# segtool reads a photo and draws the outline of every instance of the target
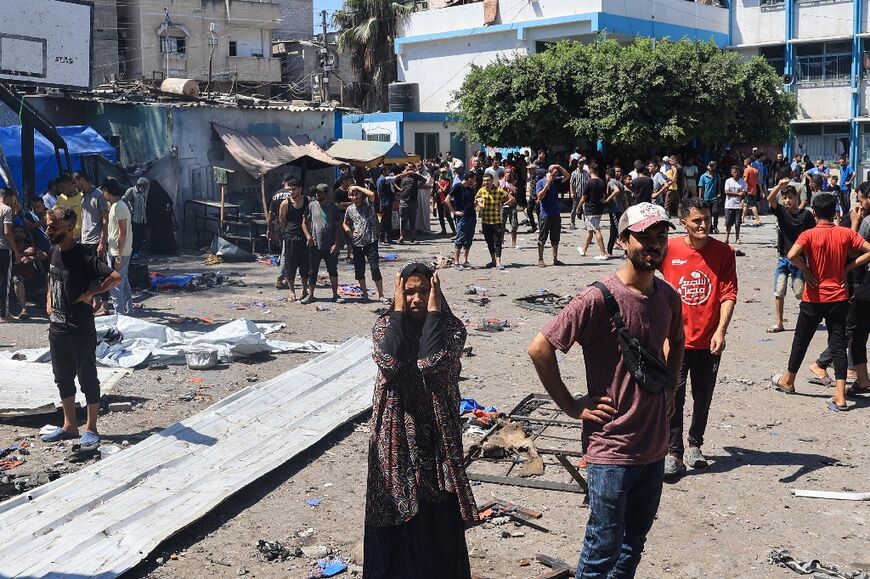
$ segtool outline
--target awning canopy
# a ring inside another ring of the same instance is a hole
[[[420,156],[406,153],[400,145],[396,143],[350,139],[338,139],[326,152],[335,158],[355,166],[370,167],[380,164],[395,164],[420,161]]]
[[[213,123],[213,127],[224,143],[231,156],[254,178],[260,178],[273,170],[286,165],[293,165],[308,169],[318,169],[340,164],[340,162],[322,149],[306,135],[291,137],[266,137],[251,135]]]

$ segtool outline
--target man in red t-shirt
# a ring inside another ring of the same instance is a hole
[[[687,236],[670,238],[667,256],[661,267],[662,275],[680,293],[686,340],[685,350],[675,395],[674,413],[670,419],[670,434],[669,453],[665,460],[664,480],[673,479],[686,470],[686,463],[696,469],[706,467],[707,461],[701,450],[721,357],[726,345],[725,336],[732,317],[737,295],[736,256],[731,246],[710,237],[711,211],[708,203],[699,198],[688,198],[679,207],[680,222],[686,228]],[[692,418],[688,433],[689,448],[684,460],[683,429],[687,381],[690,376],[693,402]]]
[[[761,222],[757,206],[758,195],[759,191],[759,181],[760,177],[759,172],[752,164],[754,157],[748,157],[744,159],[744,169],[743,176],[747,186],[747,194],[744,198],[743,217],[744,223],[751,209],[754,216],[754,225],[760,225]]]
[[[811,203],[817,222],[816,227],[802,232],[788,254],[789,259],[801,270],[806,282],[786,373],[771,378],[771,385],[778,391],[790,394],[795,392],[795,377],[820,322],[824,319],[828,332],[828,347],[833,359],[836,387],[834,397],[828,401],[829,410],[838,411],[848,409],[845,397],[847,372],[846,335],[845,329],[849,298],[845,283],[846,273],[870,262],[870,244],[853,230],[835,225],[837,198],[829,193],[821,193],[813,196]],[[854,262],[846,263],[850,255],[862,254]]]
[[[684,331],[679,297],[670,285],[654,275],[667,253],[670,222],[663,207],[644,202],[630,207],[620,218],[618,239],[628,258],[617,272],[600,279],[615,300],[627,331],[662,362],[666,361],[670,371],[667,387],[657,394],[647,390],[634,379],[623,359],[615,327],[600,288],[587,287],[531,341],[528,351],[543,384],[558,406],[572,418],[583,420],[582,443],[586,453],[590,514],[576,577],[633,577],[658,508],[663,484],[663,466],[668,444],[668,419],[683,353]],[[588,394],[575,398],[562,380],[555,350],[566,352],[576,343],[582,346]],[[663,352],[666,339],[669,346],[667,355]]]

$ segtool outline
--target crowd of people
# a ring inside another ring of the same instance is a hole
[[[576,577],[633,577],[658,509],[664,482],[677,480],[687,470],[707,467],[703,444],[718,373],[738,295],[737,257],[741,226],[756,226],[769,210],[777,222],[777,260],[771,267],[775,323],[767,331],[783,332],[785,300],[789,290],[801,302],[786,371],[771,377],[770,388],[791,395],[814,334],[823,320],[828,334],[827,347],[809,367],[817,383],[834,387],[826,407],[835,412],[849,410],[848,397],[870,393],[866,351],[870,324],[870,180],[853,190],[855,173],[843,158],[835,175],[822,160],[810,163],[756,151],[745,157],[733,151],[706,163],[704,171],[676,154],[624,163],[585,156],[578,151],[562,156],[528,151],[486,157],[481,151],[466,162],[450,157],[366,170],[344,166],[332,186],[321,182],[305,192],[300,181],[286,174],[267,209],[268,235],[282,246],[277,288],[289,289],[288,300],[313,304],[323,262],[334,302],[340,303],[338,264],[342,257],[352,263],[363,303],[369,301],[368,276],[386,307],[373,328],[373,354],[378,370],[374,395],[365,517],[366,577],[471,577],[464,529],[479,517],[464,464],[458,386],[466,334],[464,323],[451,312],[437,272],[420,263],[411,263],[395,275],[391,296],[386,293],[379,265],[380,245],[417,243],[417,234],[435,219],[454,245],[454,269],[466,271],[479,222],[486,249],[483,267],[503,271],[506,233],[515,248],[520,225],[536,233],[538,267],[564,266],[558,253],[563,225],[574,230],[580,220],[586,231],[578,250],[585,257],[594,244],[595,260],[609,260],[618,246],[623,260],[619,268],[588,285],[532,339],[527,351],[545,390],[569,417],[583,421],[581,444],[589,491],[589,516]],[[89,175],[78,173],[55,178],[51,192],[22,208],[16,195],[3,190],[0,216],[0,320],[27,317],[22,285],[47,277],[46,303],[52,364],[64,411],[64,424],[41,438],[48,442],[77,438],[84,447],[99,444],[97,425],[100,390],[96,370],[94,317],[108,310],[107,291],[116,313],[133,312],[127,271],[133,251],[147,247],[147,235],[137,224],[147,204],[147,180],[125,192],[111,177],[96,187]],[[578,397],[563,379],[559,358],[576,344],[583,349],[587,392]],[[87,419],[80,437],[74,406],[76,377],[87,400]],[[724,240],[717,239],[720,208],[725,218]],[[692,398],[688,429],[683,418],[689,390]],[[671,236],[675,218],[685,232]],[[610,224],[606,243],[601,222]]]
[[[512,179],[511,158],[500,177],[501,160],[495,157],[477,181],[480,161],[437,168],[456,171],[450,193],[442,199],[454,221],[456,269],[464,270],[479,217],[493,268],[499,266],[502,236],[516,229],[510,217],[525,203],[530,229],[539,229],[539,265],[545,266],[543,246],[550,240],[554,264],[559,265],[560,189],[567,185],[572,228],[580,215],[588,231],[580,253],[585,255],[594,239],[601,259],[607,259],[617,243],[625,256],[621,267],[586,287],[534,337],[527,350],[545,390],[569,417],[583,421],[581,442],[588,486],[589,516],[575,577],[633,577],[658,510],[664,482],[677,480],[689,467],[699,469],[709,465],[702,449],[719,368],[738,294],[737,252],[728,242],[733,227],[737,244],[742,221],[754,227],[768,208],[778,221],[778,260],[772,269],[776,321],[770,332],[782,331],[784,298],[790,285],[801,306],[786,372],[771,378],[771,388],[793,394],[795,377],[819,323],[825,320],[829,346],[810,367],[821,383],[836,386],[827,408],[836,412],[849,409],[845,397],[870,393],[866,362],[870,315],[870,181],[859,186],[851,207],[854,174],[842,159],[839,175],[830,175],[821,161],[808,166],[784,160],[780,154],[768,167],[762,154],[721,162],[731,177],[720,174],[718,161],[708,162],[705,173],[681,165],[678,156],[663,157],[662,163],[637,161],[624,178],[619,164],[603,170],[577,153],[574,169],[540,158],[526,164],[526,196]],[[478,518],[462,457],[461,428],[455,412],[466,328],[449,310],[436,273],[421,264],[411,264],[396,276],[394,306],[377,320],[373,335],[378,374],[369,457],[365,542],[366,575],[374,577],[471,577],[463,528]],[[563,380],[558,352],[566,353],[577,343],[583,350],[587,393],[577,397]],[[600,221],[606,211],[612,224],[607,247],[600,232]],[[726,239],[717,240],[719,207],[726,211]],[[693,399],[687,433],[683,415],[689,388]],[[671,217],[677,217],[686,233],[672,237]],[[845,383],[851,367],[857,378],[848,391]],[[834,365],[834,381],[827,376],[827,366]]]

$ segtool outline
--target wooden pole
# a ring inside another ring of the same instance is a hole
[[[225,215],[225,204],[226,184],[220,183],[220,227],[221,231],[223,231],[223,226]]]
[[[261,200],[263,208],[264,216],[268,216],[268,206],[266,194],[265,177],[264,175],[260,177],[261,193]]]

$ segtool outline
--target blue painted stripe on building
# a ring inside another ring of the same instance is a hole
[[[625,35],[660,38],[669,38],[673,40],[688,38],[692,40],[704,41],[713,40],[721,49],[728,45],[729,37],[727,33],[667,23],[658,20],[654,21],[651,20],[620,16],[607,13],[600,13],[598,21],[599,25],[598,30],[606,30],[613,33]]]
[[[526,30],[544,27],[591,21],[593,32],[605,30],[619,34],[635,36],[648,36],[658,38],[670,38],[676,40],[686,37],[691,39],[704,41],[712,39],[719,47],[729,46],[729,34],[712,30],[685,26],[600,12],[592,12],[537,20],[495,25],[398,38],[394,42],[394,52],[399,55],[403,45],[510,31],[516,31],[519,39],[524,39]]]
[[[342,124],[386,122],[454,122],[453,114],[446,112],[387,112],[385,113],[355,114],[346,114],[342,115]]]

